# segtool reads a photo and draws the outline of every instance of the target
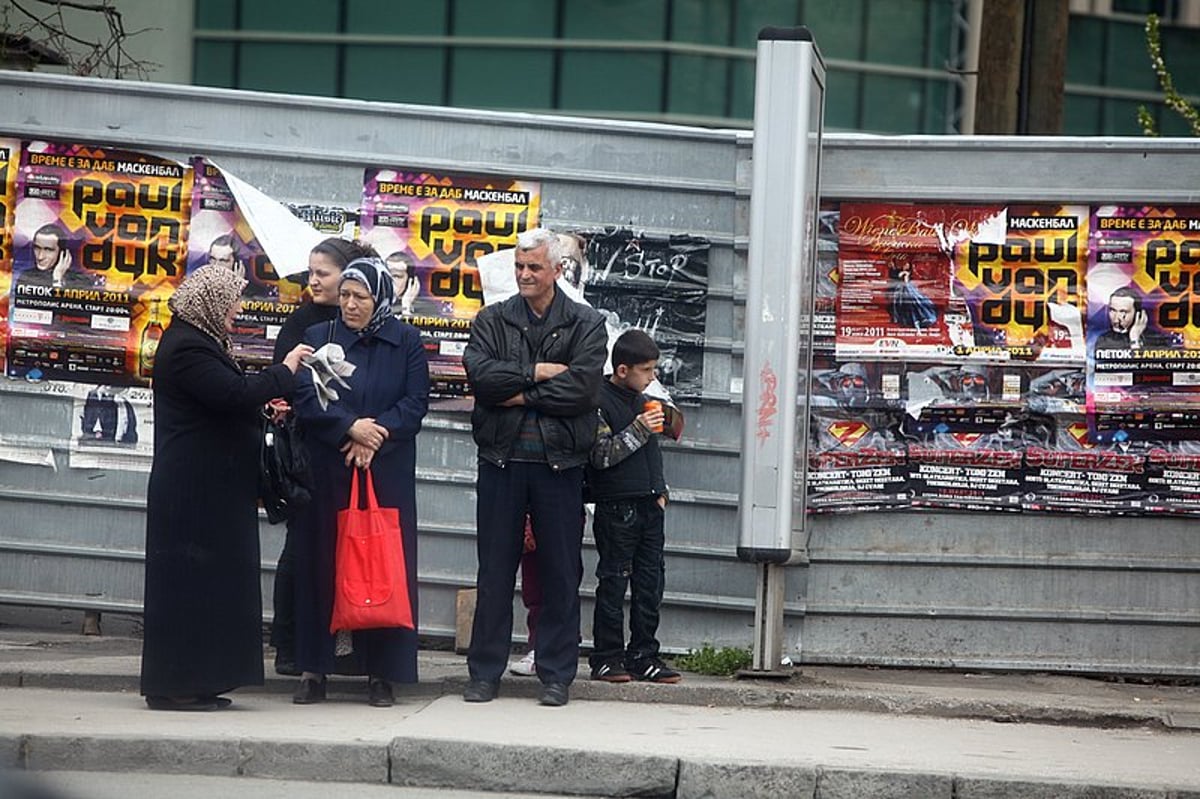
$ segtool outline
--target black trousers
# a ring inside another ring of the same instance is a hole
[[[537,545],[535,551],[542,590],[542,608],[537,627],[537,673],[542,682],[572,683],[577,673],[579,652],[581,558],[583,506],[582,497],[583,467],[555,470],[545,463],[511,462],[504,468],[480,461],[477,484],[477,600],[467,661],[471,678],[496,682],[504,674],[511,650],[515,578],[522,551],[525,513],[528,509]]]
[[[593,622],[594,649],[589,661],[593,669],[611,660],[633,669],[639,661],[659,655],[659,643],[656,637],[665,582],[664,545],[664,511],[653,497],[597,501],[593,528],[599,559],[596,572],[598,580]],[[624,600],[627,586],[631,593],[628,648],[624,639]]]

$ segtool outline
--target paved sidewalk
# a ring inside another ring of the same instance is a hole
[[[625,701],[709,706],[841,710],[1017,722],[1034,722],[1104,727],[1146,727],[1200,732],[1200,684],[1173,685],[1044,674],[1019,674],[815,666],[796,669],[791,679],[738,679],[687,674],[679,685],[663,686],[634,683],[616,685],[587,681],[587,663],[581,660],[579,680],[572,686],[572,699]],[[0,686],[66,688],[94,691],[137,691],[141,642],[130,635],[81,636],[76,632],[0,624]],[[406,689],[425,697],[459,693],[466,682],[466,657],[448,651],[422,650],[419,657],[420,685]],[[266,660],[267,685],[254,691],[291,694],[296,679],[273,674],[269,655]],[[505,696],[536,697],[536,679],[505,676]],[[364,692],[363,679],[332,677],[331,691],[349,696]]]
[[[205,714],[149,712],[136,694],[139,641],[123,636],[84,637],[68,632],[0,627],[0,766],[45,771],[115,771],[371,783],[573,795],[671,797],[982,797],[1200,797],[1200,687],[1145,685],[1046,675],[992,675],[806,666],[789,680],[735,680],[687,675],[680,685],[576,683],[567,708],[544,708],[535,704],[536,679],[506,677],[498,701],[470,706],[458,697],[467,675],[464,657],[447,652],[421,652],[421,684],[400,689],[397,706],[387,711],[366,707],[363,680],[335,680],[329,703],[299,707],[288,701],[293,680],[271,676],[262,690],[234,692],[232,709]]]

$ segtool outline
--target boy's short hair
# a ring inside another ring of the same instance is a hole
[[[649,362],[658,360],[660,356],[660,350],[652,338],[642,330],[634,329],[629,329],[620,336],[614,344],[612,354],[612,366],[614,370],[621,365],[630,367]]]

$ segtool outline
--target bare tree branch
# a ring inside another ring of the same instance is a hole
[[[133,57],[127,48],[127,43],[132,37],[153,29],[145,28],[130,33],[126,30],[121,12],[114,7],[113,0],[99,0],[95,2],[81,2],[77,0],[8,0],[9,7],[22,16],[24,21],[13,25],[5,14],[5,31],[10,37],[23,38],[59,55],[76,74],[118,78],[129,76],[144,78],[159,65]],[[90,15],[101,15],[106,33],[93,38],[79,35],[69,30],[65,9]]]

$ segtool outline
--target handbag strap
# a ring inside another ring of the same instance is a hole
[[[370,510],[379,508],[374,488],[372,475],[370,469],[365,469],[354,468],[352,475],[351,487],[348,507],[354,509],[360,509],[359,477],[360,473],[365,473],[365,491],[367,504],[365,509]]]

